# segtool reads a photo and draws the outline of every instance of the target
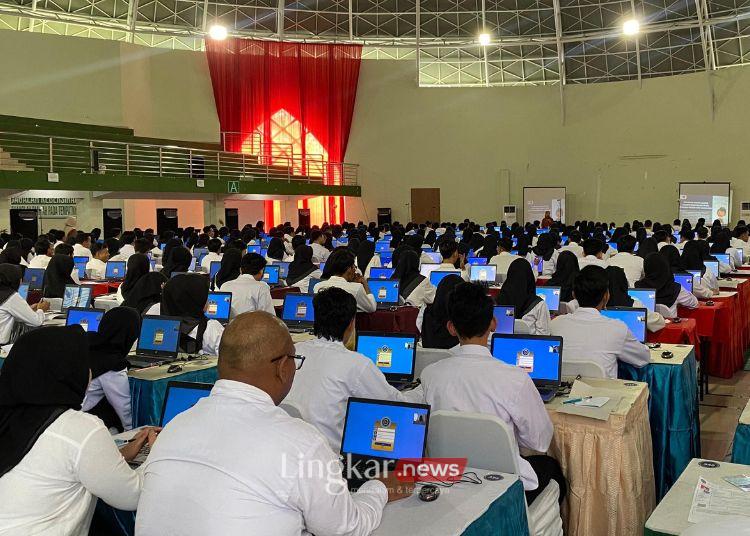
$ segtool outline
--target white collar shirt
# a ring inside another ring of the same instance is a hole
[[[34,311],[22,297],[17,292],[13,292],[0,306],[0,346],[9,343],[16,321],[31,327],[40,327],[43,323],[45,318],[43,310]]]
[[[46,269],[51,259],[52,258],[46,255],[38,255],[33,258],[29,263],[29,268],[39,268]]]
[[[622,252],[616,254],[608,260],[608,265],[619,267],[624,271],[630,287],[634,287],[636,282],[644,278],[644,262],[642,258],[631,253],[626,252]]]
[[[211,262],[217,261],[221,261],[222,255],[218,253],[214,252],[208,252],[203,258],[201,262],[201,266],[204,271],[208,272],[210,268]]]
[[[313,256],[312,261],[318,263],[322,262],[326,262],[326,261],[330,254],[329,250],[320,244],[315,242],[310,244],[313,251]]]
[[[91,272],[90,279],[104,279],[106,270],[106,263],[99,259],[93,258],[87,262],[86,266],[86,270]]]
[[[331,276],[328,280],[322,281],[315,286],[314,292],[317,293],[324,289],[331,287],[337,287],[346,291],[355,297],[357,304],[358,311],[371,313],[377,309],[377,305],[374,296],[366,292],[362,284],[348,281],[342,277],[338,276]]]
[[[81,244],[77,243],[73,245],[73,257],[80,256],[85,256],[91,259],[92,255],[90,249]]]
[[[231,316],[233,318],[242,313],[254,311],[264,311],[275,316],[275,311],[269,285],[262,281],[256,281],[252,275],[246,274],[241,274],[236,279],[228,281],[222,284],[219,291],[232,293]]]

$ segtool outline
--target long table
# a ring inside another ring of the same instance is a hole
[[[732,462],[750,465],[750,400],[749,400],[740,416],[734,437],[733,443],[732,456],[731,458]]]

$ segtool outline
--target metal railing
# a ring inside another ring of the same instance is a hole
[[[352,164],[314,161],[315,166],[324,168],[324,174],[306,174],[301,171],[308,169],[308,162],[293,157],[281,159],[267,159],[241,152],[219,151],[177,146],[136,143],[0,131],[0,151],[10,153],[10,157],[36,171],[89,173],[94,174],[121,174],[138,176],[171,177],[189,179],[220,180],[279,181],[331,185],[356,185],[358,180],[358,165]]]

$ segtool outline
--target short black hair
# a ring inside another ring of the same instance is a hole
[[[93,242],[90,249],[91,251],[92,256],[96,256],[101,250],[107,249],[107,247],[106,243]]]
[[[749,230],[748,226],[744,225],[738,225],[735,229],[735,233],[736,237],[740,237],[741,235],[749,232]]]
[[[633,252],[637,243],[636,238],[628,234],[623,236],[619,239],[617,244],[619,252],[629,253]]]
[[[580,243],[582,239],[582,235],[579,231],[575,230],[574,230],[569,233],[569,243],[574,242],[578,244],[580,244]]]
[[[139,238],[134,241],[134,248],[136,253],[147,254],[152,248],[152,244],[147,239],[143,238]]]
[[[352,251],[345,247],[339,247],[334,250],[327,259],[325,266],[325,273],[335,276],[340,276],[347,272],[355,263],[355,256]]]
[[[134,241],[136,237],[134,232],[130,231],[127,231],[122,234],[121,239],[121,243],[125,245],[126,244],[132,244]]]
[[[513,248],[513,243],[511,239],[506,237],[505,237],[498,239],[498,247],[502,249],[504,251],[510,252]]]
[[[600,266],[592,265],[588,265],[583,268],[575,278],[574,283],[574,296],[580,307],[597,307],[601,302],[609,288],[609,280],[606,270]]]
[[[71,245],[66,243],[62,243],[57,245],[54,249],[54,254],[66,255],[67,256],[72,256],[74,251],[73,247]]]
[[[255,275],[263,271],[267,263],[264,257],[256,253],[248,253],[241,259],[241,272],[244,274]]]
[[[314,336],[321,338],[338,341],[342,341],[346,330],[356,315],[357,309],[356,299],[349,292],[337,287],[329,287],[315,294],[313,298],[314,318]]]
[[[652,237],[656,240],[657,244],[662,242],[667,241],[668,233],[666,232],[662,229],[659,230],[654,232]]]
[[[602,240],[594,238],[591,238],[584,241],[583,244],[584,255],[587,256],[591,255],[594,256],[604,251],[604,244]]]
[[[34,250],[36,255],[46,255],[51,245],[50,241],[45,238],[40,237],[37,241],[34,246]]]
[[[86,240],[91,238],[91,235],[88,233],[80,232],[80,231],[76,234],[75,241],[78,244],[83,244]]]
[[[313,230],[310,234],[310,241],[311,243],[315,241],[321,237],[323,233],[319,230]]]
[[[209,240],[207,246],[208,251],[211,252],[217,253],[220,251],[221,247],[223,244],[222,240],[216,238],[212,238],[214,239]]]
[[[448,316],[460,338],[465,339],[480,336],[488,331],[494,314],[494,305],[492,299],[488,296],[484,287],[480,284],[465,282],[456,286],[449,296],[448,301]]]
[[[693,240],[695,236],[695,232],[691,229],[689,229],[685,228],[680,231],[680,236],[686,240],[689,241],[689,240]]]
[[[444,261],[452,257],[454,253],[458,250],[458,243],[454,240],[449,239],[441,241],[439,249],[441,255]]]
[[[706,239],[708,236],[709,232],[707,227],[697,227],[696,231],[698,238],[702,239]]]

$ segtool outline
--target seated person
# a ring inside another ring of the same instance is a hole
[[[723,229],[714,235],[714,243],[710,246],[710,254],[729,254],[729,264],[720,261],[719,270],[720,274],[725,274],[735,270],[736,266],[740,264],[738,250],[731,246],[731,232],[727,229]]]
[[[436,289],[431,283],[429,279],[421,275],[419,269],[420,260],[416,251],[406,250],[400,254],[399,259],[394,271],[393,278],[399,280],[399,294],[402,301],[417,307],[430,304],[434,301]]]
[[[560,293],[560,303],[568,303],[573,301],[573,288],[575,277],[579,274],[578,258],[572,250],[560,251],[557,259],[555,272],[546,284],[549,286],[559,286],[561,290]]]
[[[654,232],[653,239],[656,241],[658,250],[661,250],[664,246],[671,245],[673,236],[672,236],[671,232],[668,232],[662,229]]]
[[[538,259],[542,259],[542,273],[537,275],[544,277],[549,277],[555,272],[558,253],[556,249],[557,233],[544,233],[538,237],[537,243],[529,252],[526,258],[531,265],[536,266]],[[536,275],[536,267],[534,272]]]
[[[678,316],[677,307],[681,306],[691,309],[698,308],[698,300],[693,294],[686,291],[680,284],[676,283],[668,262],[665,257],[658,253],[652,253],[644,260],[644,278],[636,283],[636,288],[656,288],[656,304],[663,307],[662,315],[668,318],[674,318]]]
[[[628,283],[631,287],[635,285],[635,282],[643,278],[643,258],[634,254],[634,250],[637,243],[636,239],[630,235],[623,235],[618,242],[618,253],[608,260],[608,265],[619,267],[624,270]]]
[[[630,297],[628,293],[629,285],[622,267],[611,266],[606,269],[609,281],[609,291],[610,295],[607,307],[624,307],[647,308],[643,303]],[[659,312],[653,312],[647,311],[647,329],[652,332],[656,332],[664,328],[666,324],[664,317]],[[569,308],[569,313],[574,311]]]
[[[605,244],[600,239],[594,238],[589,238],[583,242],[584,257],[579,259],[579,266],[581,270],[588,265],[593,265],[605,268],[608,266],[608,262],[604,258]]]
[[[501,238],[498,242],[498,254],[494,256],[489,260],[488,264],[497,266],[497,280],[503,282],[507,276],[509,267],[513,262],[522,257],[510,253],[513,247],[511,238]]]
[[[680,237],[680,241],[674,245],[678,248],[678,250],[682,251],[686,243],[695,239],[695,232],[689,228],[685,228],[680,231],[679,235]]]
[[[130,256],[127,261],[126,270],[126,274],[122,284],[118,286],[115,296],[118,304],[122,304],[139,280],[150,273],[150,262],[147,255],[137,253]]]
[[[267,261],[262,256],[256,253],[248,253],[240,260],[240,275],[234,279],[228,281],[219,286],[219,291],[232,293],[231,317],[235,317],[243,313],[260,310],[271,314],[275,313],[269,285],[262,280]]]
[[[623,322],[602,316],[599,312],[606,307],[610,297],[608,276],[606,270],[598,266],[587,266],[581,270],[574,283],[574,296],[580,307],[573,312],[556,318],[550,324],[551,335],[562,336],[564,341],[563,360],[572,362],[583,360],[599,362],[608,378],[617,378],[617,360],[620,360],[640,368],[651,362],[649,348],[638,341]]]
[[[338,456],[331,449],[325,437],[313,426],[300,419],[290,417],[279,405],[292,388],[296,370],[303,365],[304,357],[295,355],[295,348],[284,323],[263,311],[240,315],[229,325],[221,342],[218,365],[219,378],[208,396],[170,422],[143,466],[144,486],[138,506],[136,533],[140,536],[160,536],[171,534],[183,536],[273,534],[315,534],[319,536],[366,536],[379,526],[386,502],[410,495],[410,486],[394,486],[395,474],[365,483],[357,493],[350,494],[342,477]]]
[[[75,239],[75,243],[73,246],[73,256],[85,256],[91,259],[92,257],[91,250],[90,250],[92,242],[90,234],[81,232],[79,231],[76,235]]]
[[[379,254],[375,254],[375,243],[365,239],[361,239],[356,254],[356,266],[359,273],[363,274],[365,279],[369,278],[371,269],[381,267],[382,265]]]
[[[89,279],[95,279],[100,280],[104,279],[106,268],[106,263],[109,258],[109,252],[106,243],[101,244],[94,242],[91,246],[91,252],[92,258],[87,262],[86,267],[87,274]]]
[[[347,349],[347,343],[354,343],[355,331],[356,303],[353,296],[340,288],[332,287],[315,294],[313,301],[315,314],[314,329],[315,339],[296,344],[296,353],[306,357],[306,366],[297,371],[291,391],[285,399],[299,410],[304,421],[313,425],[325,436],[334,452],[339,452],[340,448],[347,402],[349,397],[355,397],[399,401],[404,401],[404,396],[387,382],[384,375],[371,360],[363,355]]]
[[[744,254],[744,260],[747,261],[750,257],[750,229],[745,225],[738,225],[733,232],[733,237],[731,240],[731,246],[738,250],[742,250]]]
[[[447,330],[448,314],[448,303],[449,297],[454,288],[464,281],[457,275],[448,275],[440,281],[437,288],[434,302],[420,309],[416,324],[421,336],[421,344],[423,348],[450,349],[459,344],[458,338]]]
[[[714,258],[710,255],[708,242],[699,240],[694,240],[685,244],[682,254],[682,261],[683,265],[686,270],[700,270],[702,276],[699,278],[694,278],[693,293],[699,298],[710,298],[711,296],[720,294],[719,283],[717,278],[713,271],[707,269],[704,263],[704,259]]]
[[[524,259],[519,258],[510,265],[507,277],[495,300],[498,305],[513,305],[515,309],[515,325],[517,333],[526,333],[536,335],[549,335],[550,323],[550,313],[545,301],[536,294],[536,281],[530,263]]]
[[[331,253],[324,245],[327,239],[326,235],[319,230],[313,230],[310,235],[310,245],[313,250],[313,262],[320,263],[327,262],[328,258]]]
[[[564,246],[559,249],[559,252],[566,251],[570,251],[576,255],[576,257],[581,258],[584,256],[584,251],[582,246],[580,245],[582,241],[582,236],[580,232],[576,230],[569,232],[568,243]]]
[[[121,305],[125,307],[129,307],[138,311],[141,315],[145,314],[157,304],[161,303],[162,292],[163,288],[169,280],[160,272],[149,272],[148,274],[140,278]]]
[[[538,452],[547,452],[553,435],[553,426],[539,394],[527,372],[519,368],[508,365],[493,357],[487,346],[488,337],[496,326],[492,301],[480,284],[462,283],[455,288],[448,305],[449,314],[448,331],[459,339],[460,346],[452,350],[450,357],[427,366],[420,375],[426,403],[431,405],[432,411],[445,410],[478,413],[496,416],[506,423],[514,432],[519,447]],[[529,505],[542,492],[552,478],[559,482],[561,502],[566,493],[566,482],[556,461],[546,456],[521,457],[518,461],[521,478]]]
[[[317,265],[312,262],[313,252],[311,247],[303,244],[297,247],[294,252],[294,259],[289,265],[287,276],[285,280],[287,286],[299,288],[301,293],[309,293],[313,290],[309,288],[310,279],[320,279],[322,273]]]
[[[465,265],[466,260],[465,256],[459,252],[458,244],[455,240],[447,239],[440,242],[439,250],[442,258],[442,261],[437,269],[438,270],[461,270],[461,276],[464,281],[469,281],[469,274]]]
[[[63,298],[66,285],[78,285],[79,283],[72,256],[63,254],[55,254],[52,258],[45,272],[43,283],[43,297],[48,298]],[[73,249],[71,247],[66,245],[68,248]]]
[[[351,251],[345,248],[337,248],[329,257],[325,264],[324,279],[328,273],[329,278],[317,284],[314,289],[315,293],[330,287],[340,287],[354,296],[357,302],[358,312],[373,312],[378,308],[374,297],[370,291],[367,282],[362,275],[358,274],[355,267],[355,256]]]
[[[215,238],[209,240],[207,246],[208,252],[201,261],[201,267],[205,273],[210,271],[211,262],[221,261],[222,257],[220,250],[223,244],[222,240]]]
[[[37,327],[42,326],[45,319],[44,312],[49,310],[49,303],[45,301],[30,306],[18,293],[22,278],[22,268],[16,265],[0,264],[0,347],[13,342],[20,331],[19,326]]]
[[[48,238],[40,237],[34,246],[35,256],[29,263],[29,268],[41,268],[46,269],[54,253],[54,249]]]

